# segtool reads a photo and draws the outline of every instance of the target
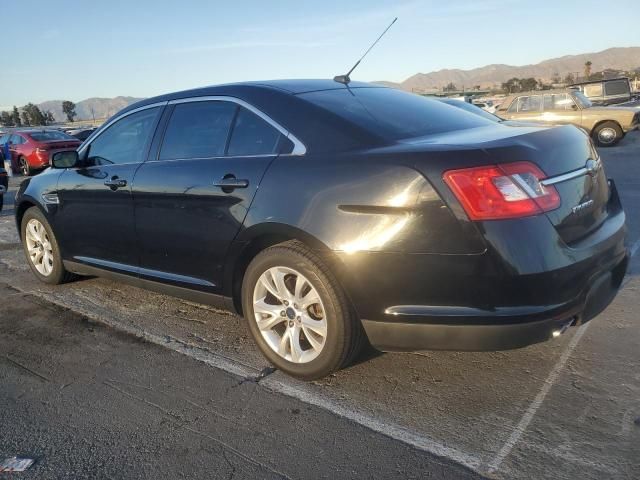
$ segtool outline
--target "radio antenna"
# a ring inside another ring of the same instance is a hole
[[[373,48],[387,32],[391,27],[397,20],[397,17],[393,19],[393,20],[382,33],[373,43],[366,51],[362,56],[348,72],[344,75],[339,75],[334,77],[334,81],[347,85],[351,82],[350,75],[358,66],[365,57]]]

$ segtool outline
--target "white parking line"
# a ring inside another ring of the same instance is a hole
[[[482,463],[480,459],[440,443],[424,435],[393,423],[388,423],[354,410],[346,408],[328,397],[306,390],[303,386],[299,387],[282,380],[266,377],[259,383],[270,390],[300,400],[328,411],[338,416],[359,424],[371,430],[431,454],[451,460],[478,472]],[[97,315],[91,309],[75,304],[73,311],[114,329],[142,338],[147,341],[180,353],[211,366],[243,378],[256,376],[260,373],[258,369],[241,363],[237,360],[226,357],[170,336],[162,336],[150,333],[144,330]],[[24,290],[17,286],[12,286],[19,291],[39,297],[67,309],[70,305],[45,292]]]
[[[558,378],[568,359],[591,322],[588,322],[578,328],[574,336],[549,375],[545,381],[541,389],[514,429],[504,445],[501,449],[488,465],[489,474],[497,471],[505,458],[506,458],[523,435],[549,391]]]

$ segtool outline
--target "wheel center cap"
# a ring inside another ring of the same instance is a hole
[[[289,319],[292,320],[296,317],[296,313],[294,309],[291,307],[290,307],[286,309],[286,314]]]

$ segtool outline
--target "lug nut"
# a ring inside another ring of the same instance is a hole
[[[286,313],[285,311],[281,311],[280,314],[283,318],[286,314]]]
[[[283,302],[285,306],[288,306],[289,304],[289,302],[285,300],[284,302]]]

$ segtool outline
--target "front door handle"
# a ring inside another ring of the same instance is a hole
[[[123,179],[120,179],[116,176],[114,176],[109,180],[104,181],[104,185],[109,187],[113,190],[117,190],[119,188],[128,186],[127,185],[127,181]]]
[[[222,188],[222,190],[226,192],[238,188],[247,188],[249,185],[249,180],[245,179],[238,179],[233,176],[225,176],[225,177],[213,183],[214,186]]]

